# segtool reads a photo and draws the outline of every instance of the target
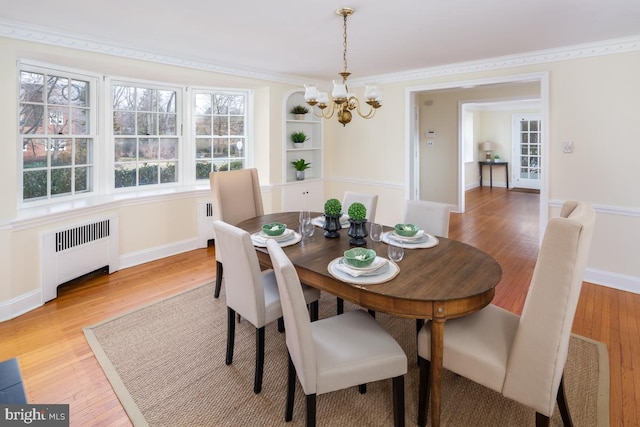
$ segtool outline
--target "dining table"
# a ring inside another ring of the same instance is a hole
[[[382,312],[401,317],[428,320],[431,328],[430,399],[431,422],[434,427],[440,426],[445,321],[476,312],[489,304],[494,296],[496,287],[502,276],[501,266],[493,257],[481,250],[463,242],[438,236],[435,237],[437,244],[427,248],[404,249],[404,258],[397,263],[397,272],[382,283],[370,284],[358,284],[356,280],[345,280],[330,271],[329,265],[342,257],[345,251],[351,248],[346,229],[341,229],[339,238],[326,238],[321,227],[317,227],[311,236],[304,236],[294,244],[281,246],[295,267],[301,282],[373,311]],[[264,224],[278,222],[298,231],[299,212],[269,213],[240,222],[237,226],[252,234],[259,233]],[[367,237],[365,248],[374,249],[378,255],[387,257],[387,244],[382,241],[376,243]],[[256,249],[260,264],[270,267],[271,261],[266,247],[258,245]],[[321,213],[312,213],[310,217],[322,217]],[[384,227],[387,232],[392,231],[393,227]]]

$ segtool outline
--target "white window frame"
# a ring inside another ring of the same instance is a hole
[[[72,192],[71,194],[55,195],[50,195],[50,183],[48,179],[47,197],[24,200],[24,161],[22,155],[18,160],[18,177],[17,206],[21,209],[66,202],[73,200],[95,197],[99,192],[99,179],[101,164],[100,155],[102,140],[99,130],[99,111],[100,75],[76,69],[31,61],[19,61],[17,65],[16,82],[18,94],[20,90],[20,72],[31,72],[58,76],[78,80],[83,80],[89,82],[89,113],[88,117],[89,125],[89,130],[87,134],[79,135],[66,133],[64,137],[85,138],[93,140],[91,168],[91,173],[88,179],[92,184],[92,189],[78,193]],[[15,104],[18,112],[16,120],[16,142],[19,148],[18,153],[22,153],[24,149],[23,138],[43,136],[50,139],[50,134],[22,134],[20,123],[20,100],[18,96]],[[46,168],[49,175],[52,167],[49,163]]]

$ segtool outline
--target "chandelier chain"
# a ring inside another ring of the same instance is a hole
[[[347,19],[348,15],[347,13],[343,13],[343,19],[344,17],[343,24],[343,56],[344,72],[347,72]]]

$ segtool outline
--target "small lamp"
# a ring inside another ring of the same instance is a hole
[[[491,152],[493,149],[493,143],[490,141],[485,141],[481,143],[481,150],[486,152],[486,156],[485,158],[487,162],[491,160]]]

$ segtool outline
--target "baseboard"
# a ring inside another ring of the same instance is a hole
[[[119,259],[119,269],[131,267],[164,258],[181,253],[197,249],[197,238],[182,241],[145,250],[122,255]],[[7,301],[0,302],[0,322],[12,319],[35,309],[43,305],[43,298],[42,289],[38,289],[19,296]]]
[[[584,277],[584,281],[600,285],[619,290],[640,294],[640,278],[591,268],[587,268]]]

